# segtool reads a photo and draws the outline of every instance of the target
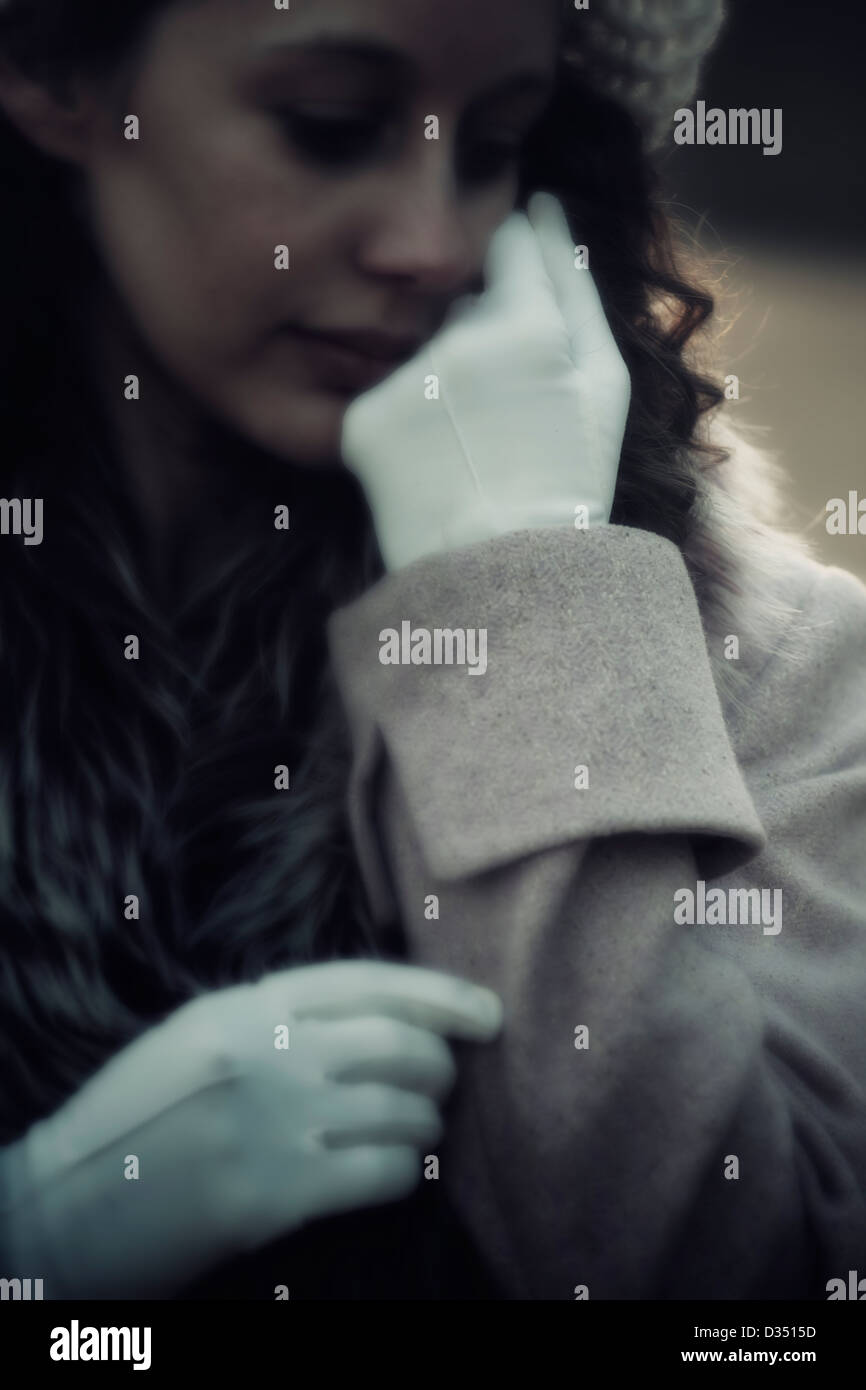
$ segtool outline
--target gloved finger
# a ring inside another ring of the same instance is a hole
[[[305,1023],[303,1027],[317,1029],[315,1044],[318,1060],[324,1076],[330,1080],[347,1082],[376,1081],[419,1091],[439,1100],[450,1090],[456,1079],[457,1069],[451,1049],[438,1033],[380,1015],[370,1015],[327,1023]]]
[[[439,1109],[430,1098],[402,1088],[373,1083],[358,1083],[330,1088],[328,1112],[315,1122],[315,1142],[323,1148],[337,1148],[366,1143],[408,1143],[421,1146],[434,1143],[441,1137],[444,1127]]]
[[[528,201],[528,219],[537,239],[543,262],[554,289],[561,314],[571,339],[575,366],[581,366],[587,358],[587,364],[602,371],[608,367],[619,372],[622,366],[622,360],[609,326],[599,294],[589,269],[575,267],[574,242],[561,202],[551,194],[538,191]]]
[[[561,312],[555,288],[548,273],[539,240],[525,213],[517,211],[510,215],[495,233],[488,248],[485,264],[485,292],[480,298],[478,306],[480,313],[500,319],[506,316],[516,324],[526,322],[541,330],[548,324],[555,331],[562,332]]]
[[[466,1039],[484,1041],[496,1036],[502,1021],[502,1007],[497,995],[452,975],[417,966],[373,960],[353,960],[290,968],[267,975],[256,986],[272,1008],[286,1007],[298,1018],[340,1018],[354,1015],[379,1013]]]
[[[417,1149],[411,1145],[385,1144],[359,1145],[343,1149],[323,1150],[318,1164],[316,1190],[309,1203],[310,1214],[336,1214],[400,1199],[409,1195],[422,1178],[423,1166]]]

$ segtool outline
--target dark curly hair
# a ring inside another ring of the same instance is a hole
[[[38,152],[0,115],[0,163],[6,211],[0,223],[0,420],[5,494],[44,498],[47,544],[0,548],[0,652],[5,690],[0,717],[0,1034],[4,1056],[0,1142],[8,1142],[57,1106],[124,1043],[192,994],[303,961],[360,953],[400,954],[401,934],[374,931],[344,815],[350,745],[323,638],[327,614],[363,592],[383,571],[368,509],[352,475],[276,462],[213,424],[213,469],[245,468],[251,487],[235,553],[221,557],[170,618],[157,609],[144,584],[144,536],[80,351],[76,312],[101,271],[72,208],[74,176],[68,167]],[[687,365],[685,347],[714,310],[712,298],[685,281],[640,131],[621,108],[587,92],[564,63],[555,98],[532,134],[521,174],[521,201],[537,186],[559,195],[578,240],[592,246],[594,276],[633,385],[612,522],[653,531],[682,546],[690,531],[698,473],[720,454],[695,442],[699,417],[721,401],[722,391]],[[0,9],[0,52],[27,74],[61,85],[73,71],[108,72],[131,55],[146,25],[170,0],[145,0],[106,6],[99,0],[14,0]],[[291,793],[267,793],[277,763],[291,767]],[[291,508],[291,532],[274,531],[273,508],[283,502]],[[123,660],[123,640],[133,632],[140,640],[141,660]],[[131,893],[140,899],[140,919],[128,921],[123,906]]]

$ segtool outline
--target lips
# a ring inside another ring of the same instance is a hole
[[[373,330],[324,330],[293,326],[296,331],[314,340],[351,351],[378,362],[395,363],[406,360],[417,351],[423,340],[423,336],[399,336]]]
[[[359,330],[326,332],[288,324],[284,330],[303,345],[307,358],[321,386],[346,396],[368,389],[384,379],[401,363],[408,360],[418,349],[424,338],[392,335],[370,330]]]

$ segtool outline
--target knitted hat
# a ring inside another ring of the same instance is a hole
[[[579,70],[587,86],[624,104],[645,132],[649,149],[659,148],[672,127],[675,110],[689,103],[696,90],[701,64],[713,45],[725,19],[725,0],[590,0],[588,9],[575,9],[574,0],[561,0],[564,13],[565,60]]]

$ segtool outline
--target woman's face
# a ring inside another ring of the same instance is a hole
[[[516,204],[519,148],[551,97],[556,55],[559,4],[527,0],[298,0],[280,11],[268,0],[184,0],[160,12],[124,86],[122,115],[107,91],[100,91],[79,161],[86,176],[93,225],[109,274],[141,335],[172,378],[245,437],[281,456],[308,463],[336,460],[345,406],[436,332],[453,300],[477,286],[490,238]],[[306,332],[375,332],[406,340],[386,346],[397,358],[377,360],[316,342]],[[139,140],[125,138],[123,116],[138,117]],[[438,139],[431,139],[432,117],[438,118]]]

